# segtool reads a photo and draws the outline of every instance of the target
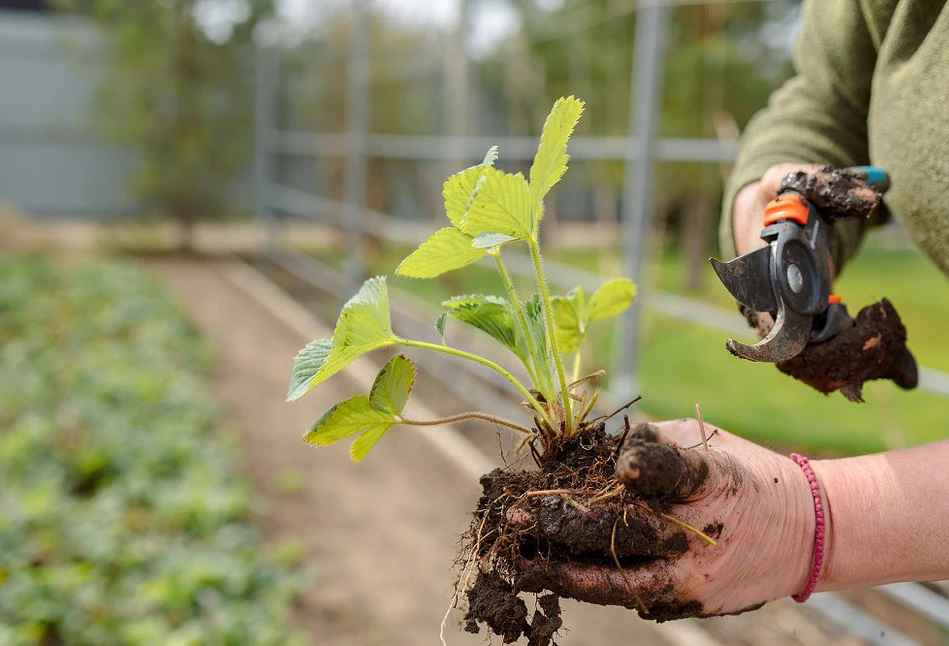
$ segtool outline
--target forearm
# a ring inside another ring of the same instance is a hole
[[[828,508],[828,524],[825,560],[818,590],[834,590],[899,581],[919,581],[949,579],[949,551],[945,545],[949,532],[949,440],[922,446],[855,458],[817,461],[812,463],[823,488]]]
[[[860,3],[855,0],[843,0],[832,3],[804,0],[801,33],[794,53],[795,76],[772,95],[768,107],[756,114],[743,133],[741,150],[725,191],[720,233],[721,251],[727,258],[741,252],[748,231],[732,220],[731,214],[738,210],[736,199],[743,188],[761,179],[771,166],[788,163],[829,165],[843,167],[868,163],[867,121],[876,50],[868,31]],[[835,259],[838,265],[854,251],[862,233],[859,222],[837,227],[838,238],[848,228],[847,235],[835,243]]]

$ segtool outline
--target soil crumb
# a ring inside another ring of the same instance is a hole
[[[477,621],[485,622],[494,633],[502,637],[504,643],[513,643],[524,634],[529,634],[530,628],[527,622],[528,611],[525,602],[517,596],[512,586],[495,573],[481,573],[467,594],[469,609],[466,615],[466,631],[476,634],[480,631]],[[559,618],[559,606],[556,612]]]
[[[539,607],[534,613],[531,625],[528,646],[544,646],[551,643],[554,637],[562,626],[561,611],[559,603],[559,597],[552,593],[540,596],[537,601]]]
[[[796,358],[776,364],[780,371],[801,381],[825,394],[839,390],[850,401],[863,402],[862,387],[867,380],[889,379],[902,389],[912,389],[918,385],[918,370],[915,360],[907,347],[907,332],[890,300],[884,299],[862,309],[855,318],[854,325],[824,343],[808,344]],[[760,334],[762,330],[755,313],[744,307],[743,311],[751,326],[756,328]]]
[[[882,200],[882,195],[869,186],[861,179],[846,169],[839,169],[828,166],[822,166],[817,173],[809,173],[802,171],[788,174],[781,183],[781,190],[793,190],[803,195],[831,222],[848,218],[867,218],[878,208]]]

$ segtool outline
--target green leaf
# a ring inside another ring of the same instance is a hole
[[[553,296],[551,300],[558,346],[562,353],[577,351],[587,335],[587,328],[593,321],[616,316],[631,305],[635,292],[635,285],[627,279],[615,279],[607,282],[598,289],[587,302],[583,289],[579,287],[572,290],[565,296]]]
[[[485,169],[493,166],[498,156],[498,146],[491,146],[480,165],[470,167],[449,177],[443,185],[443,196],[447,217],[455,227],[461,228],[473,200],[481,184]]]
[[[562,353],[569,353],[578,349],[586,333],[587,322],[585,296],[582,288],[578,287],[569,292],[566,296],[553,296],[551,300],[558,346]]]
[[[500,297],[476,294],[455,297],[442,303],[443,307],[447,308],[447,315],[470,325],[486,333],[504,345],[525,362],[527,358],[526,349],[518,340],[513,308],[507,300]]]
[[[367,280],[356,295],[343,306],[330,343],[324,339],[311,342],[295,358],[287,401],[294,401],[323,381],[344,368],[357,358],[373,350],[395,344],[397,340],[392,331],[391,326],[388,295],[385,277],[375,277]]]
[[[523,306],[529,334],[538,352],[539,373],[538,378],[544,383],[538,384],[539,389],[551,400],[555,395],[555,390],[553,384],[553,359],[552,350],[547,340],[547,331],[543,303],[540,295],[535,293],[531,300],[523,302]],[[524,353],[528,352],[525,347]]]
[[[287,402],[295,401],[310,390],[312,380],[324,364],[332,349],[332,339],[318,339],[308,343],[304,348],[299,351],[294,359],[290,387],[286,398]]]
[[[356,434],[380,429],[384,432],[398,421],[393,414],[373,408],[367,396],[361,395],[346,399],[325,412],[303,437],[306,443],[317,446],[326,446]]]
[[[416,373],[415,364],[407,357],[401,354],[392,357],[378,373],[369,394],[369,401],[373,408],[397,416],[402,414],[415,381]]]
[[[380,426],[367,430],[354,441],[350,448],[350,455],[353,462],[358,463],[362,461],[368,453],[379,441],[391,427],[384,427]]]
[[[529,184],[521,174],[512,175],[486,167],[482,184],[476,193],[466,217],[462,221],[462,230],[470,235],[475,236],[485,233],[498,233],[520,240],[531,238],[533,229],[531,218],[531,196]]]
[[[499,150],[497,145],[492,145],[488,150],[485,155],[481,164],[481,166],[494,166],[494,164],[498,158],[499,154]]]
[[[436,320],[434,326],[440,337],[443,345],[445,344],[445,328],[447,320],[448,314],[443,312]]]
[[[629,279],[622,278],[608,281],[601,286],[590,298],[587,314],[588,321],[592,321],[612,317],[621,313],[631,305],[636,293],[636,285]]]
[[[303,438],[305,442],[318,446],[328,445],[356,434],[361,434],[354,442],[350,449],[350,455],[355,462],[360,462],[390,428],[401,421],[401,414],[406,404],[414,383],[416,372],[413,362],[403,355],[396,355],[389,360],[378,373],[368,396],[356,396],[339,403],[324,414],[310,429]]]
[[[444,273],[470,265],[486,255],[487,251],[473,246],[472,237],[455,228],[447,227],[437,231],[415,251],[402,261],[396,270],[397,275],[414,278],[434,278]]]
[[[584,103],[571,96],[556,101],[544,125],[538,150],[530,171],[530,180],[533,203],[538,206],[547,194],[566,172],[569,157],[566,153],[566,146],[584,109]]]
[[[490,249],[511,242],[517,241],[517,238],[497,233],[484,233],[475,237],[472,242],[472,246],[481,249]]]
[[[304,441],[314,446],[326,446],[361,432],[360,437],[356,439],[350,449],[350,455],[355,462],[361,461],[369,451],[393,425],[399,422],[398,418],[390,412],[379,410],[371,405],[369,397],[360,395],[346,400],[329,409],[311,428],[304,436]]]
[[[486,166],[475,166],[459,172],[449,177],[444,184],[442,193],[447,217],[454,226],[461,229],[467,216],[473,200],[481,186]]]

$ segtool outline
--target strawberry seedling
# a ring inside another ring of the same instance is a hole
[[[463,547],[456,599],[465,594],[469,604],[467,629],[477,632],[479,621],[509,642],[526,635],[532,644],[548,644],[561,624],[556,596],[540,597],[541,610],[528,623],[526,606],[517,593],[543,591],[544,585],[524,586],[525,563],[561,558],[547,538],[511,522],[519,512],[542,513],[539,522],[564,520],[577,513],[572,505],[598,505],[608,536],[591,535],[600,529],[564,524],[570,535],[558,537],[557,545],[598,545],[599,552],[584,556],[611,563],[652,541],[647,554],[661,555],[674,546],[662,543],[656,523],[668,522],[657,513],[642,518],[626,517],[628,494],[612,474],[619,443],[604,430],[610,416],[591,417],[599,395],[593,384],[604,370],[581,376],[583,346],[590,326],[621,313],[632,304],[637,288],[629,279],[612,279],[588,296],[580,287],[564,295],[550,295],[539,240],[545,199],[567,170],[567,145],[585,105],[574,97],[558,99],[547,119],[528,178],[496,169],[497,148],[489,150],[482,163],[452,175],[443,186],[447,223],[400,263],[396,275],[429,280],[487,258],[494,262],[507,292],[502,295],[468,294],[448,299],[435,326],[443,341],[435,343],[401,337],[391,325],[386,277],[371,277],[343,307],[332,337],[309,342],[295,358],[288,402],[297,399],[362,355],[389,346],[415,347],[478,363],[504,377],[524,400],[527,411],[524,420],[503,420],[489,411],[466,413],[438,420],[412,420],[403,413],[415,380],[416,366],[407,356],[396,354],[380,370],[368,395],[349,398],[328,410],[303,437],[306,442],[320,447],[355,436],[349,453],[357,463],[395,426],[423,426],[475,418],[522,433],[522,449],[532,451],[538,471],[516,472],[498,469],[482,478],[483,493]],[[477,328],[507,348],[523,368],[529,382],[524,383],[505,366],[445,343],[445,328],[452,319]],[[502,258],[514,245],[525,245],[535,272],[535,291],[523,297],[517,292]],[[555,496],[556,504],[535,509],[546,493]],[[561,493],[585,495],[581,504]],[[565,360],[572,359],[571,373],[565,372]]]

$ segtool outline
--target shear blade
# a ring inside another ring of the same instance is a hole
[[[754,311],[763,312],[774,312],[779,308],[770,277],[771,247],[765,247],[723,263],[713,258],[709,259],[710,263],[724,286],[737,301]]]
[[[743,344],[733,339],[727,339],[726,348],[734,355],[751,361],[777,363],[791,359],[798,355],[804,348],[809,340],[812,321],[812,317],[800,315],[792,311],[784,309],[783,302],[774,325],[766,337],[754,345]]]

